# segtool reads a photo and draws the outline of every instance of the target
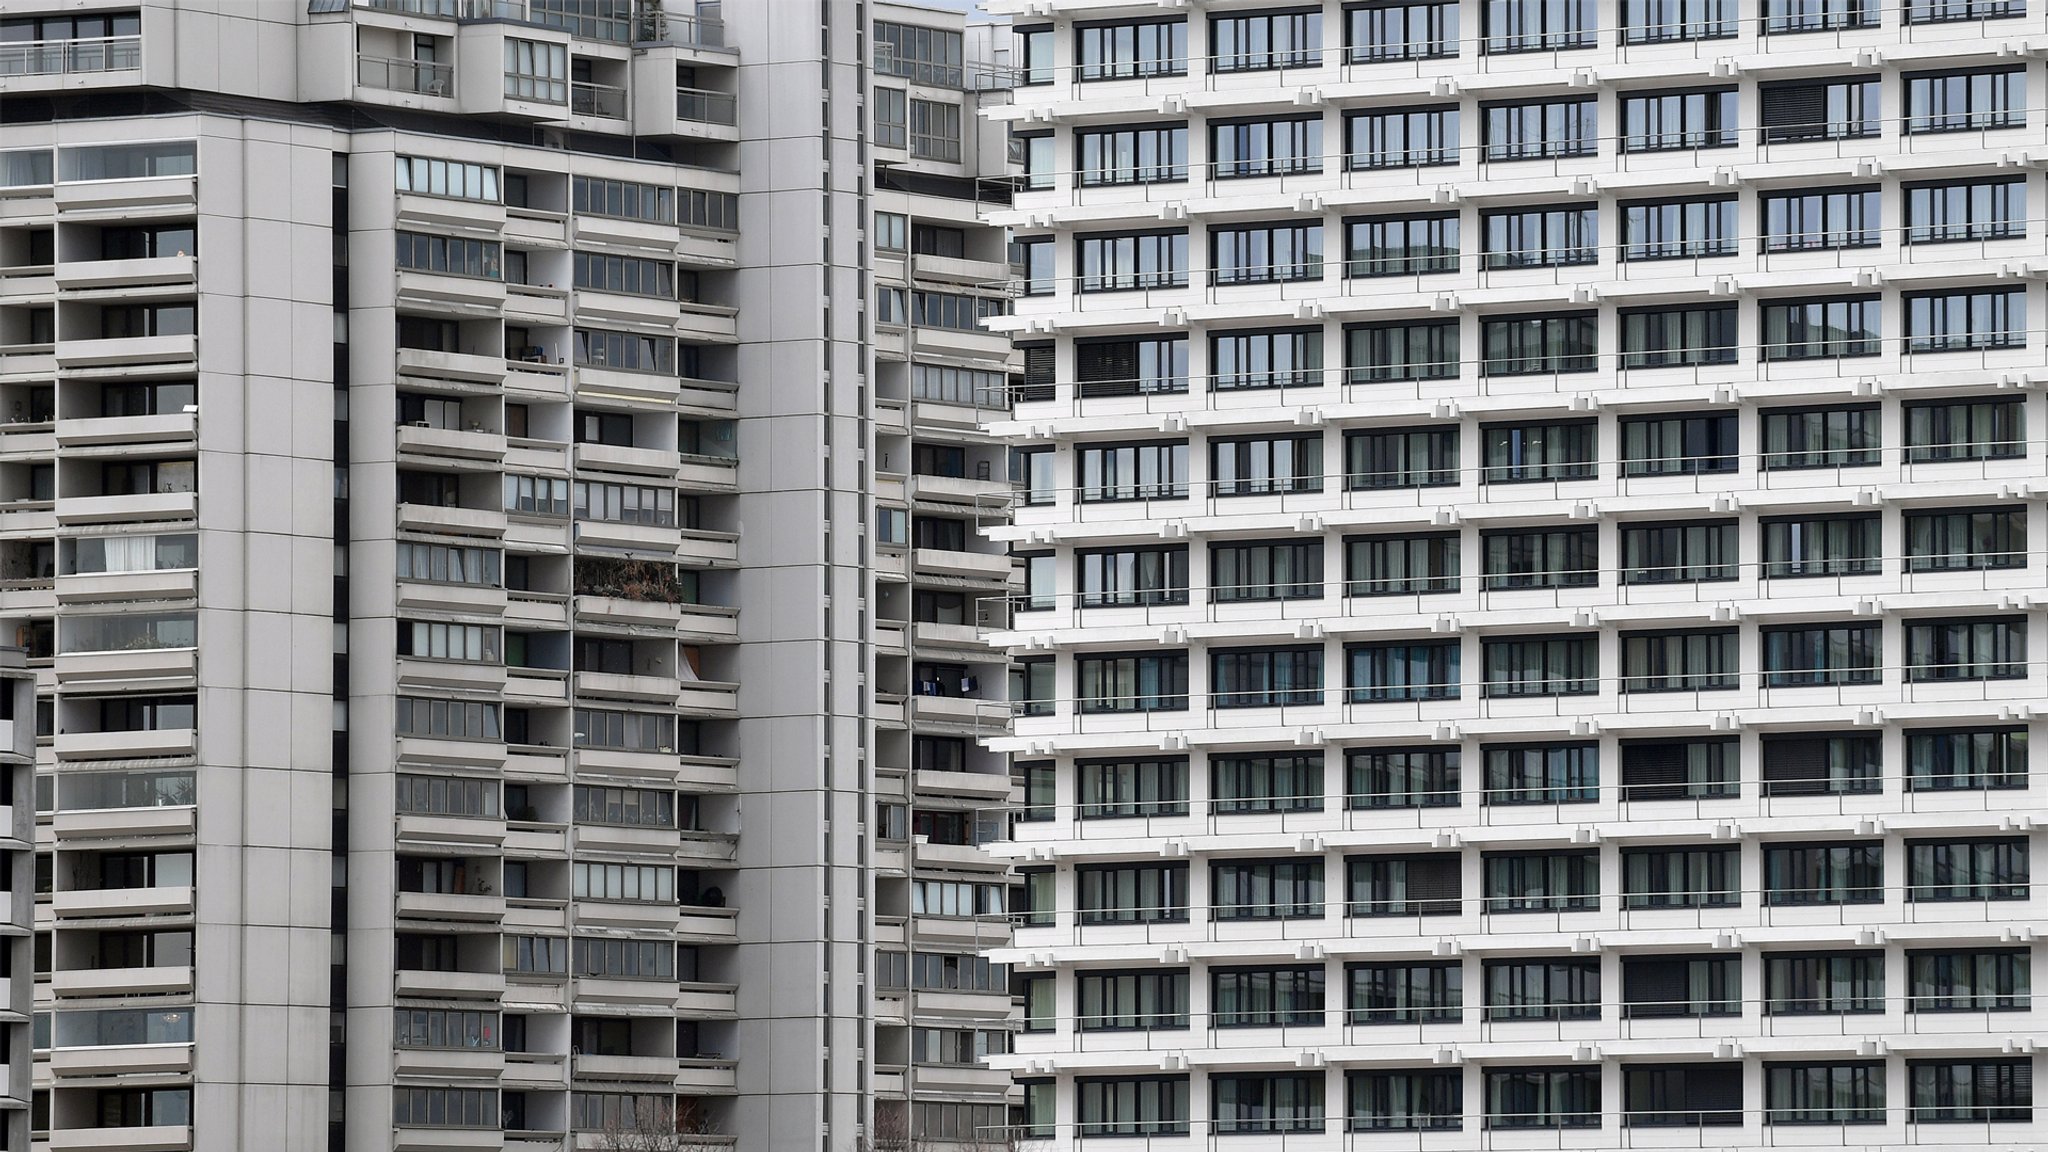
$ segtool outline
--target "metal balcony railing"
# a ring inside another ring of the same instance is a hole
[[[571,84],[571,108],[572,114],[615,119],[625,118],[628,114],[627,91],[619,87],[579,81]]]
[[[440,97],[450,96],[454,92],[452,65],[403,59],[363,55],[358,59],[358,83],[365,87],[390,91],[411,92]]]
[[[137,69],[140,65],[141,36],[110,37],[0,44],[0,77],[86,74]]]

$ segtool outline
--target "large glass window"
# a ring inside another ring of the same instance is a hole
[[[1620,688],[1623,693],[1726,690],[1738,687],[1738,637],[1734,629],[1623,633],[1621,637],[1622,675]]]
[[[1521,1020],[1596,1020],[1600,1018],[1600,961],[1596,959],[1521,959],[1483,961],[1485,1017],[1488,1021]]]
[[[1220,179],[1320,172],[1323,167],[1322,120],[1318,117],[1212,123],[1211,132],[1211,159],[1213,176]]]
[[[1185,545],[1161,547],[1077,551],[1078,607],[1118,607],[1184,604],[1188,601],[1188,550]]]
[[[1633,909],[1731,907],[1741,904],[1740,849],[1728,847],[1712,848],[1662,848],[1624,849],[1622,856],[1624,907]]]
[[[1086,713],[1185,711],[1188,705],[1188,655],[1184,652],[1084,655],[1076,657],[1079,711]]]
[[[2004,949],[1908,951],[1907,956],[1908,988],[1907,1008],[1911,1013],[2029,1011],[2032,955],[2028,948]]]
[[[1874,623],[1841,625],[1799,625],[1761,629],[1765,686],[1772,688],[1878,683],[1882,680],[1881,645],[1882,626]]]
[[[1597,852],[1565,852],[1525,854],[1487,853],[1482,857],[1486,913],[1502,913],[1552,911],[1597,911],[1599,906],[1599,860]]]
[[[1347,648],[1348,682],[1347,702],[1353,703],[1457,699],[1460,694],[1460,642],[1454,641],[1416,641],[1385,644],[1355,645]]]
[[[1260,813],[1322,811],[1324,807],[1324,775],[1322,753],[1267,753],[1210,757],[1211,811],[1220,815]]]
[[[1601,1122],[1601,1077],[1598,1070],[1570,1068],[1504,1068],[1484,1071],[1486,1102],[1485,1125],[1492,1130],[1598,1128]]]
[[[1347,917],[1456,915],[1462,911],[1462,860],[1456,853],[1436,855],[1396,856],[1355,856],[1347,858]]]
[[[1320,328],[1216,333],[1211,339],[1212,390],[1220,391],[1263,388],[1316,387],[1322,384],[1324,334]]]
[[[569,101],[568,45],[512,38],[504,40],[504,94],[506,98],[564,105]]]
[[[1214,861],[1210,871],[1210,900],[1213,920],[1259,920],[1318,919],[1324,915],[1324,869],[1322,857],[1303,859]]]
[[[1885,1122],[1885,1064],[1882,1060],[1792,1064],[1766,1063],[1765,1069],[1766,1110],[1764,1120],[1767,1125],[1820,1124],[1881,1124]]]
[[[1908,884],[1906,899],[1911,902],[2014,901],[2030,898],[2029,842],[2023,837],[1907,842]]]
[[[1908,682],[1926,682],[2024,679],[2027,675],[2026,646],[2027,623],[2024,616],[1907,622],[1906,633],[1905,670]]]
[[[1156,970],[1075,972],[1078,1013],[1073,1022],[1077,1031],[1185,1030],[1189,1025],[1189,973],[1185,968]]]
[[[1870,514],[1766,518],[1759,523],[1764,560],[1762,574],[1766,578],[1857,575],[1874,575],[1882,571],[1882,515]]]
[[[1622,93],[1619,99],[1622,122],[1622,151],[1632,153],[1733,147],[1738,141],[1737,93],[1733,88],[1636,94]]]
[[[1738,0],[1621,0],[1621,13],[1625,42],[1629,44],[1646,44],[1731,38],[1737,35]]]
[[[1621,221],[1620,259],[1625,262],[1734,255],[1738,250],[1738,199],[1732,195],[1674,200],[1622,202],[1619,206]]]
[[[1325,1009],[1325,974],[1322,965],[1274,967],[1217,967],[1211,969],[1211,1005],[1215,1028],[1256,1027],[1321,1026]]]
[[[939,87],[958,88],[963,87],[963,34],[956,31],[876,20],[873,26],[874,47],[873,68],[877,74],[907,78],[915,83]]]
[[[1346,964],[1348,1022],[1355,1025],[1410,1023],[1445,1023],[1458,1021],[1462,1014],[1462,965],[1458,962],[1426,962],[1362,963]]]
[[[1460,803],[1460,750],[1453,748],[1366,748],[1347,751],[1347,807],[1354,810],[1379,808],[1454,807]]]
[[[1700,1017],[1739,1016],[1743,1009],[1741,991],[1741,962],[1739,957],[1717,956],[1654,955],[1622,958],[1623,1010],[1624,1018]]]
[[[1221,543],[1210,546],[1211,601],[1217,603],[1280,600],[1319,599],[1324,595],[1323,570],[1323,541],[1316,539],[1304,541]]]
[[[1872,1014],[1885,1012],[1885,956],[1881,950],[1811,954],[1767,954],[1762,958],[1765,978],[1764,1014],[1768,1016],[1831,1014]]]
[[[2033,1058],[2032,1057],[1964,1060],[1912,1060],[1906,1064],[1911,1107],[1910,1120],[1914,1123],[2024,1123],[2032,1120]]]
[[[1560,637],[1487,639],[1482,642],[1484,677],[1481,693],[1486,697],[1595,695],[1599,690],[1598,648],[1595,637],[1565,636]]]
[[[1876,904],[1884,902],[1883,845],[1875,842],[1770,844],[1763,848],[1763,883],[1765,903],[1772,906]]]
[[[1625,476],[1685,475],[1734,472],[1738,465],[1739,436],[1738,419],[1734,414],[1677,414],[1624,418],[1618,423]]]
[[[1908,403],[1904,409],[1906,432],[1906,463],[1923,463],[1966,460],[2020,458],[2026,455],[2025,400],[2020,398],[1983,398],[1977,399]],[[2023,305],[2015,319],[2024,317]]]
[[[1542,424],[1514,424],[1490,425],[1482,428],[1485,456],[1482,481],[1490,484],[1541,481],[1560,481],[1594,479],[1598,463],[1598,424],[1589,420]]]
[[[1459,53],[1459,4],[1453,0],[1374,0],[1345,9],[1347,60],[1352,64],[1454,57]]]
[[[1345,166],[1351,170],[1411,168],[1458,164],[1460,157],[1459,111],[1456,107],[1426,107],[1362,111],[1346,115]]]
[[[1582,803],[1599,801],[1599,752],[1596,744],[1571,743],[1567,744],[1525,744],[1488,746],[1482,750],[1484,777],[1482,803],[1489,806]]]
[[[1184,923],[1188,917],[1188,869],[1186,864],[1112,864],[1076,866],[1074,878],[1080,924],[1087,925],[1122,923]]]
[[[1189,1129],[1189,1079],[1186,1075],[1174,1077],[1085,1077],[1074,1080],[1077,1134],[1082,1137],[1182,1135]]]
[[[1903,130],[1909,134],[1979,130],[2023,126],[2026,118],[2025,68],[1998,68],[1935,74],[1912,74],[1905,77],[1906,89]]]
[[[1638,369],[1735,363],[1738,356],[1738,316],[1735,304],[1690,307],[1622,310],[1619,315],[1621,343],[1620,366],[1624,369]],[[1732,416],[1726,420],[1732,432]]]
[[[1943,791],[2024,789],[2027,785],[2027,757],[2028,735],[2024,727],[1922,731],[1909,731],[1906,735],[1906,790],[1911,791]]]
[[[1319,67],[1322,62],[1322,13],[1318,10],[1282,10],[1215,16],[1209,21],[1211,70],[1219,73]]]
[[[1736,579],[1738,563],[1737,525],[1732,521],[1707,521],[1672,524],[1623,525],[1620,532],[1621,552],[1620,582],[1625,585],[1724,581]]]
[[[2027,344],[2027,294],[2023,288],[1983,288],[1904,293],[1901,299],[1905,322],[1905,350],[1909,353],[1921,353],[2023,347]]]
[[[1085,81],[1183,75],[1187,69],[1187,25],[1184,19],[1080,24],[1074,28],[1075,47],[1079,65],[1079,78]]]
[[[1545,529],[1505,529],[1481,533],[1483,589],[1490,591],[1537,588],[1590,587],[1599,584],[1598,530],[1590,528],[1553,528]]]
[[[1212,649],[1211,654],[1211,706],[1217,708],[1262,707],[1321,704],[1323,696],[1323,649],[1319,647],[1277,648]]]
[[[1079,393],[1083,399],[1126,395],[1184,393],[1188,387],[1188,338],[1184,335],[1157,337],[1116,337],[1074,341],[1074,367]]]
[[[1905,223],[1905,244],[1920,244],[2024,237],[2027,230],[2026,199],[2027,181],[2022,177],[1999,178],[1904,185]],[[1952,0],[1927,0],[1945,4]]]
[[[1218,285],[1293,282],[1321,279],[1323,272],[1323,227],[1317,223],[1218,226],[1211,229],[1211,283]]]
[[[1078,451],[1080,482],[1078,500],[1085,503],[1186,498],[1188,491],[1188,445],[1184,442],[1083,446]]]
[[[1432,214],[1421,216],[1379,217],[1346,221],[1345,275],[1351,278],[1364,278],[1458,272],[1460,265],[1458,217],[1453,214]]]
[[[1624,740],[1621,744],[1622,798],[1626,803],[1727,798],[1740,795],[1740,740],[1733,737],[1713,737],[1687,740]]]
[[[1766,796],[1836,795],[1875,793],[1882,789],[1882,742],[1874,735],[1827,733],[1766,734],[1761,745],[1763,791]]]
[[[1078,791],[1077,820],[1187,815],[1188,809],[1188,760],[1184,757],[1115,760],[1083,760],[1075,763],[1075,778]]]
[[[1350,538],[1346,540],[1346,596],[1417,595],[1457,592],[1460,585],[1460,541],[1456,535],[1442,534]]]
[[[1858,406],[1769,410],[1761,414],[1764,448],[1762,467],[1766,470],[1877,465],[1882,441],[1880,411],[1874,404]]]
[[[1482,321],[1482,374],[1495,377],[1593,372],[1598,366],[1598,319],[1592,314],[1491,318]]]
[[[1857,138],[1878,135],[1881,126],[1880,81],[1876,79],[1846,78],[1815,80],[1802,80],[1760,85],[1761,121],[1765,143]]]
[[[1464,1123],[1463,1070],[1426,1068],[1393,1070],[1355,1070],[1346,1073],[1347,1095],[1347,1130],[1353,1132],[1397,1131],[1459,1131]]]
[[[1185,229],[1177,231],[1078,237],[1077,244],[1079,275],[1077,290],[1084,293],[1180,287],[1188,284],[1188,238]]]
[[[1761,196],[1765,251],[1782,252],[1875,247],[1881,243],[1882,192],[1873,186],[1769,193]]]
[[[1596,43],[1598,23],[1595,0],[1487,0],[1483,8],[1485,33],[1481,51],[1489,55],[1592,47]]]
[[[1875,25],[1879,19],[1879,6],[1877,0],[1763,0],[1763,30],[1766,35],[1827,31]]]
[[[1422,427],[1418,428],[1349,432],[1344,436],[1346,490],[1362,490],[1456,486],[1461,481],[1458,460],[1458,428]]]
[[[1482,212],[1483,267],[1490,270],[1598,263],[1598,208],[1535,207]]]
[[[1459,375],[1459,323],[1456,319],[1347,326],[1345,330],[1346,384],[1446,379]]]
[[[1599,145],[1596,99],[1571,97],[1507,104],[1482,105],[1482,129],[1486,161],[1504,161],[1596,155]]]
[[[1076,130],[1074,134],[1079,182],[1083,187],[1178,182],[1187,179],[1188,151],[1188,127],[1184,124],[1145,125]]]

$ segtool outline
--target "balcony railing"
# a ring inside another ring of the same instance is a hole
[[[0,77],[79,74],[85,74],[137,69],[140,65],[141,39],[140,35],[81,39],[38,41],[0,45]]]
[[[705,90],[683,88],[677,91],[677,118],[685,121],[729,126],[736,124],[736,100],[732,94]]]
[[[358,83],[364,87],[390,91],[411,92],[434,96],[447,96],[453,93],[452,65],[366,55],[358,58]]]
[[[571,89],[571,114],[617,119],[625,118],[628,114],[626,89],[588,82],[573,82]]]

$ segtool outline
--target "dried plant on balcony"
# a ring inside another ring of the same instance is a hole
[[[676,604],[687,602],[673,563],[649,560],[582,556],[575,559],[575,585],[577,594],[608,597],[638,602]]]

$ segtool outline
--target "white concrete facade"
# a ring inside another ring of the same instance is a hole
[[[2043,31],[2043,13],[2006,4],[1495,3],[995,2],[1014,21],[1017,86],[988,115],[1021,138],[1025,190],[989,220],[1011,228],[1025,281],[1009,318],[1025,369],[1013,416],[988,425],[1018,456],[1014,522],[993,528],[1029,575],[989,638],[1018,665],[1010,752],[1025,800],[998,855],[1024,874],[1008,963],[1025,1007],[1009,1068],[1023,1087],[1016,1138],[1040,1146],[1291,1149],[2034,1146],[2038,899],[2029,870],[2044,787],[2027,750],[2044,694],[2040,475],[2048,428],[2042,287],[2041,68],[2017,46]]]

